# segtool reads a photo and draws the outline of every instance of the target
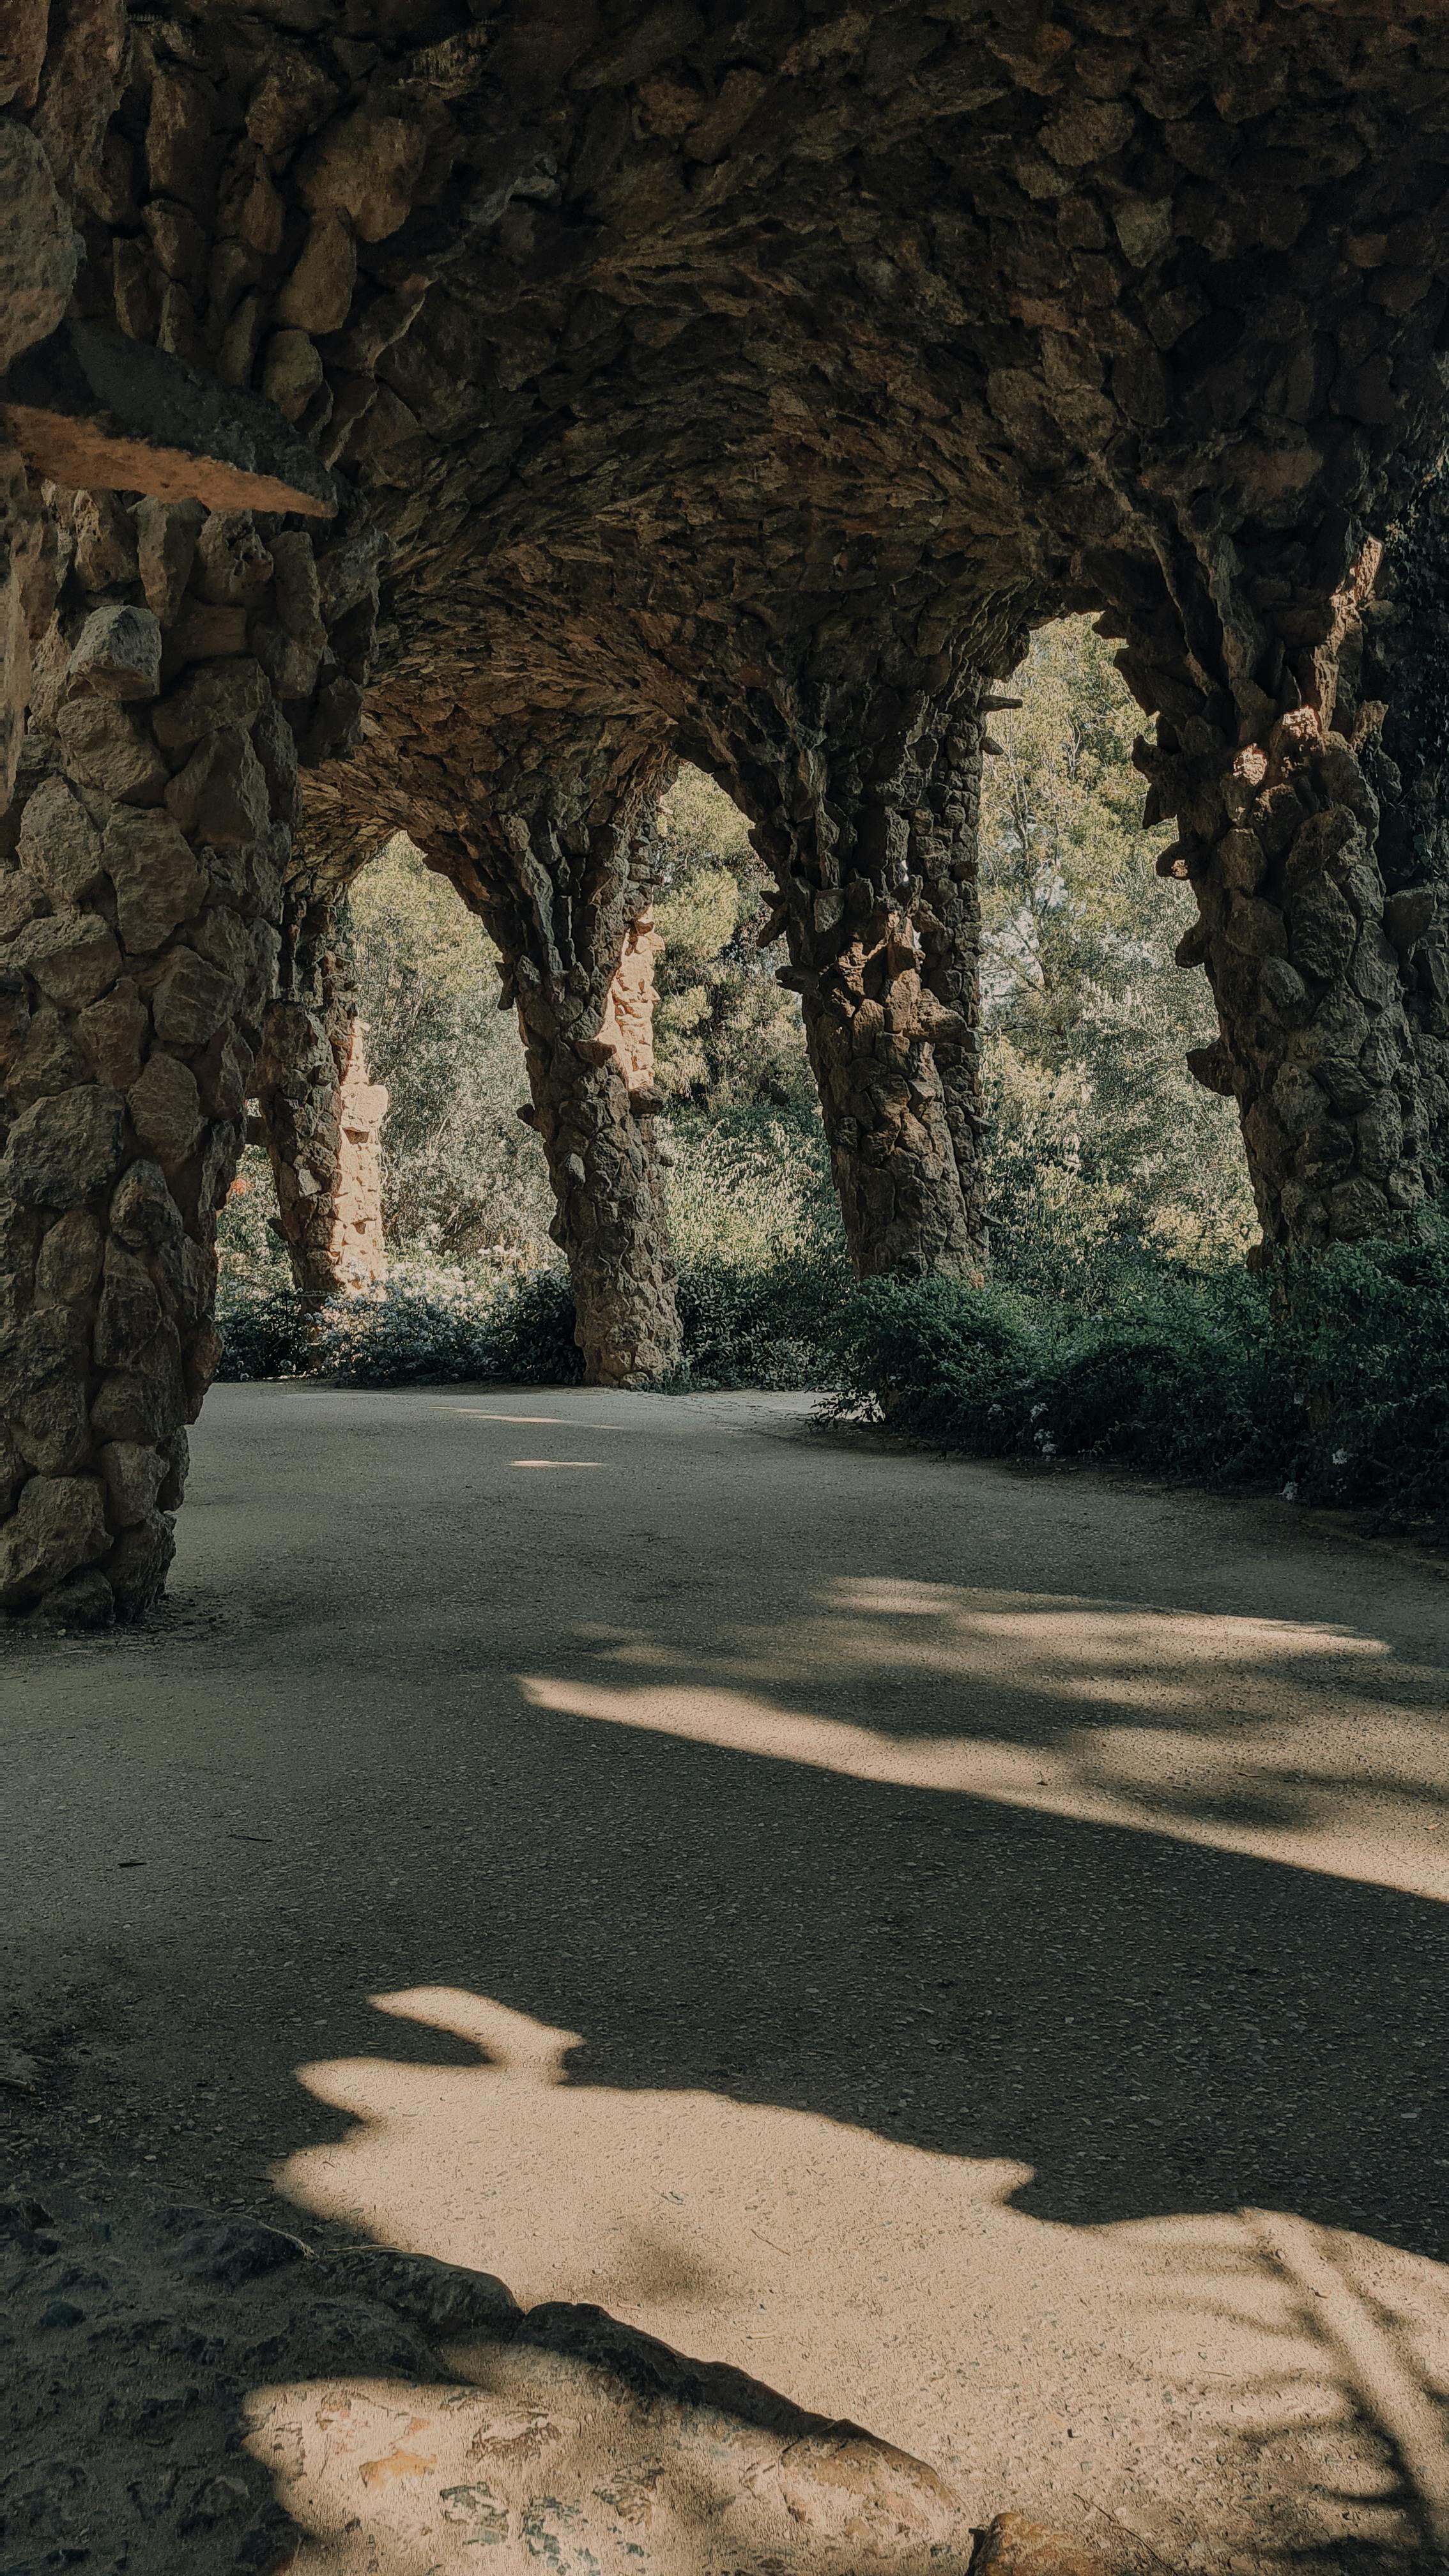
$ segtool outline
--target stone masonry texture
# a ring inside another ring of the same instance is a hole
[[[857,1268],[978,1275],[989,1251],[978,1154],[975,818],[993,694],[1037,622],[1094,612],[1144,713],[1145,813],[1183,890],[1182,965],[1205,978],[1197,1075],[1236,1101],[1268,1249],[1371,1234],[1439,1188],[1449,1147],[1449,935],[1437,801],[1442,723],[1444,352],[1449,281],[1449,30],[1440,11],[1391,0],[549,0],[193,0],[168,12],[103,0],[11,0],[0,36],[0,787],[0,1604],[97,1619],[143,1606],[163,1582],[191,1419],[212,1369],[212,1230],[252,1099],[292,1103],[273,1153],[327,1208],[291,1229],[294,1262],[335,1261],[352,1037],[323,963],[339,895],[388,830],[401,824],[493,931],[519,1022],[590,1374],[623,1385],[658,1379],[678,1351],[648,1072],[655,800],[677,759],[698,760],[737,796],[775,878],[784,976],[798,989]]]

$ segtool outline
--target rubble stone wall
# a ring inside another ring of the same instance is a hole
[[[79,496],[61,511],[62,609],[38,668],[0,892],[6,931],[3,1058],[9,1128],[0,1170],[6,1229],[7,1500],[16,1506],[0,1538],[0,1599],[12,1610],[58,1582],[97,1607],[139,1608],[161,1587],[185,1470],[185,1434],[216,1364],[211,1315],[214,1213],[233,1175],[256,1040],[276,979],[283,872],[297,791],[295,742],[247,631],[274,595],[276,563],[250,520],[208,517],[198,505],[142,503],[136,512]]]

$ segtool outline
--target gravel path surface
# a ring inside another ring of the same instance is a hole
[[[152,2264],[170,2206],[268,2220],[329,2259],[365,2242],[500,2276],[522,2307],[577,2302],[912,2453],[947,2480],[969,2522],[1017,2506],[1074,2529],[1123,2570],[1426,2567],[1449,2555],[1449,1601],[1443,1563],[1262,1505],[931,1459],[815,1432],[802,1399],[445,1390],[377,1394],[220,1387],[200,1427],[171,1600],[146,1626],[107,1637],[0,1639],[7,1851],[0,2072],[13,2184],[1,2566],[167,2567],[267,2563],[347,2570],[600,2563],[581,2523],[537,2537],[523,2493],[449,2522],[436,2461],[365,2483],[342,2436],[264,2449],[258,2406],[313,2424],[340,2401],[337,2351],[214,2327],[194,2406],[125,2433],[186,2470],[148,2521],[121,2471],[52,2499],[36,2465],[109,2459],[128,2415],[114,2400],[122,2315],[182,2333]],[[769,2536],[725,2538],[701,2506],[639,2542],[650,2563],[784,2565]],[[213,2476],[239,2482],[234,2515],[179,2526]],[[382,2404],[376,2356],[347,2402]],[[77,2254],[85,2231],[145,2258]]]

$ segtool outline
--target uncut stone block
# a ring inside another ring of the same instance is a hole
[[[208,737],[165,791],[166,806],[180,826],[198,839],[226,846],[248,843],[264,832],[271,815],[265,775],[245,731],[238,725],[226,725]]]
[[[109,927],[101,914],[66,912],[31,923],[10,945],[8,959],[13,968],[25,972],[51,1000],[69,1011],[81,1010],[109,988],[120,971],[121,955]]]
[[[263,599],[272,582],[272,557],[249,512],[213,513],[202,526],[197,549],[197,580],[203,599],[213,605],[253,609]]]
[[[74,1035],[96,1081],[124,1092],[139,1078],[150,1029],[149,1016],[133,979],[123,976],[104,997],[78,1014]]]
[[[131,1164],[112,1197],[109,1210],[110,1229],[121,1242],[136,1250],[157,1249],[175,1242],[181,1234],[181,1217],[159,1163],[143,1159]]]
[[[164,629],[170,627],[180,608],[194,562],[197,540],[206,515],[201,503],[193,501],[169,503],[147,496],[138,503],[135,514],[138,571],[147,603]]]
[[[188,1411],[179,1340],[174,1329],[166,1326],[131,1366],[107,1374],[91,1407],[91,1431],[98,1444],[118,1441],[157,1446],[185,1424]]]
[[[170,952],[162,972],[151,987],[149,997],[155,1032],[162,1045],[189,1054],[202,1048],[235,1011],[238,993],[233,982],[186,947]]]
[[[73,1041],[69,1018],[48,1002],[41,1002],[31,1017],[21,1045],[11,1056],[6,1084],[13,1103],[21,1106],[44,1097],[54,1096],[87,1079],[88,1065]]]
[[[69,688],[86,688],[103,696],[126,700],[155,698],[160,686],[162,639],[159,623],[150,609],[123,603],[96,609],[86,620],[66,668]]]
[[[89,695],[68,700],[58,711],[55,725],[69,771],[83,783],[116,800],[145,807],[160,803],[170,775],[145,722],[124,705]]]
[[[100,1483],[92,1477],[36,1475],[23,1486],[14,1513],[0,1530],[0,1608],[20,1609],[59,1580],[102,1556],[110,1543]]]
[[[76,576],[88,591],[101,591],[134,581],[138,575],[137,534],[131,514],[116,496],[107,492],[84,492],[76,495],[72,514]]]
[[[124,1529],[104,1563],[104,1572],[114,1594],[118,1615],[131,1617],[154,1604],[164,1589],[166,1576],[175,1553],[175,1534],[171,1517],[154,1509],[135,1524]]]
[[[158,949],[179,925],[200,909],[207,891],[207,879],[181,826],[166,812],[119,810],[111,816],[103,840],[103,859],[116,891],[118,926],[129,952],[143,952]]]
[[[100,1277],[104,1239],[95,1217],[83,1209],[73,1209],[48,1228],[37,1263],[35,1292],[38,1304],[88,1305]]]
[[[200,1135],[203,1122],[199,1091],[193,1073],[176,1057],[159,1050],[153,1053],[126,1098],[137,1134],[167,1173],[176,1170],[190,1155]]]
[[[24,807],[17,847],[22,864],[39,878],[58,902],[81,905],[104,885],[100,833],[75,789],[64,778],[53,776],[43,781]]]
[[[55,1097],[36,1102],[13,1123],[0,1165],[0,1192],[11,1194],[24,1205],[61,1212],[83,1203],[94,1191],[113,1182],[123,1165],[126,1104],[116,1092],[102,1085],[83,1085]]]
[[[265,675],[256,660],[241,656],[195,669],[189,678],[153,711],[152,726],[157,741],[169,752],[187,752],[220,726],[233,725],[249,730],[270,699]]]
[[[313,337],[340,329],[347,319],[357,274],[356,244],[349,226],[339,214],[327,213],[314,220],[293,271],[278,293],[276,311],[278,320],[290,330]]]
[[[0,1393],[13,1441],[27,1466],[46,1475],[65,1475],[88,1464],[90,1448],[84,1403],[85,1317],[64,1306],[38,1306],[10,1331],[0,1358]]]
[[[71,292],[81,245],[58,192],[48,159],[37,137],[23,123],[7,118],[0,127],[0,202],[6,213],[0,232],[0,369],[5,369],[33,344],[42,341],[58,324]]]
[[[44,1594],[30,1615],[30,1623],[65,1632],[71,1629],[94,1630],[113,1625],[117,1611],[112,1587],[94,1565],[68,1577]]]
[[[157,1448],[136,1442],[116,1441],[105,1444],[99,1451],[97,1463],[105,1479],[112,1515],[119,1526],[124,1527],[143,1521],[155,1507],[168,1473],[168,1461]]]

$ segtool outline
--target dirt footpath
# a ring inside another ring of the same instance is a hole
[[[446,1390],[374,1394],[221,1387],[201,1424],[170,1603],[136,1632],[0,1643],[5,1833],[0,2090],[16,2197],[0,2221],[0,2568],[398,2570],[768,2569],[963,2561],[971,2528],[1011,2505],[1066,2525],[1124,2571],[1427,2568],[1449,2554],[1449,1592],[1441,1565],[1260,1505],[936,1460],[816,1434],[800,1399]],[[506,2303],[482,2338],[469,2281]],[[227,2226],[267,2259],[207,2252]],[[381,2277],[378,2245],[428,2260]],[[646,2337],[706,2367],[682,2380]]]

